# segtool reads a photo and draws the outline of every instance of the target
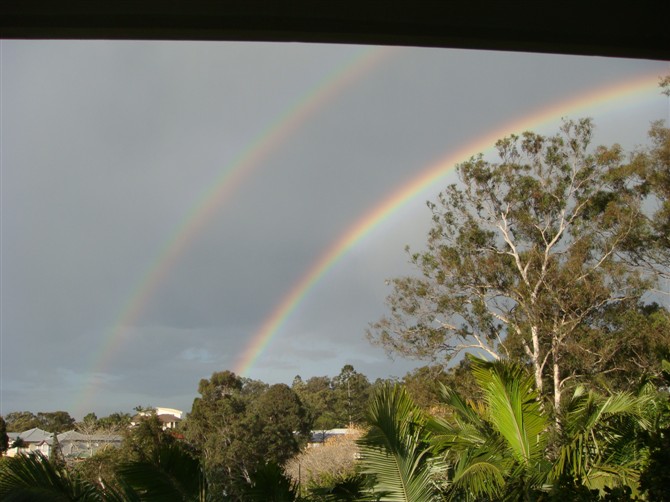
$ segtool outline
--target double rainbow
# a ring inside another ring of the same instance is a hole
[[[521,118],[504,124],[482,135],[424,169],[408,184],[403,185],[361,218],[338,238],[333,243],[307,270],[287,293],[254,335],[234,368],[235,374],[246,375],[289,317],[311,290],[349,250],[364,239],[372,230],[401,209],[411,200],[442,179],[453,170],[457,164],[480,152],[490,149],[500,137],[532,129],[537,129],[548,123],[569,115],[614,102],[618,104],[632,103],[650,92],[658,92],[658,73],[646,75],[592,90],[578,96],[549,105]]]
[[[262,161],[319,110],[334,99],[345,89],[370,72],[393,53],[393,49],[376,48],[366,50],[336,70],[274,121],[227,166],[182,219],[133,290],[112,327],[104,337],[99,349],[93,357],[88,373],[94,376],[103,373],[119,349],[128,330],[140,317],[150,299],[173,267],[227,199]],[[576,97],[555,103],[524,117],[494,128],[422,170],[414,180],[398,189],[361,218],[327,248],[285,295],[253,336],[233,369],[237,374],[246,375],[286,321],[309,292],[348,251],[367,236],[376,227],[402,208],[412,199],[447,175],[456,165],[478,152],[489,149],[497,139],[513,132],[538,128],[561,117],[612,102],[632,102],[657,89],[658,75],[653,73],[592,90]],[[93,377],[77,400],[73,409],[84,409],[98,386],[96,381]]]
[[[134,325],[145,310],[152,296],[181,257],[222,206],[236,190],[272,153],[316,114],[351,86],[358,82],[394,54],[394,48],[365,48],[340,65],[288,107],[244,148],[231,163],[225,166],[184,216],[156,255],[122,307],[110,330],[106,333],[87,370],[90,379],[80,395],[75,396],[73,410],[84,409],[99,385],[98,380],[109,366],[110,362],[121,346],[130,326]]]

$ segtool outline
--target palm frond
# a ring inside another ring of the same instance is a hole
[[[551,478],[555,480],[567,475],[590,489],[598,489],[602,493],[605,488],[628,486],[636,493],[639,476],[640,458],[638,454],[637,431],[649,428],[648,408],[654,396],[648,392],[641,392],[638,396],[624,392],[606,396],[579,388],[573,394],[566,404],[562,418],[563,430],[563,443],[560,448],[557,460],[552,470]]]
[[[176,444],[162,446],[157,452],[153,461],[137,461],[126,463],[119,467],[118,473],[123,482],[132,488],[142,501],[163,501],[170,502],[197,501],[202,498],[204,480],[202,474],[199,462]]]
[[[54,465],[42,453],[33,453],[4,459],[0,472],[0,499],[4,501],[23,501],[27,502],[50,501],[68,501],[97,502],[103,500],[102,489],[96,485],[71,476],[65,468]]]
[[[413,402],[403,387],[395,385],[382,387],[372,401],[368,415],[370,429],[358,442],[361,448],[361,458],[362,472],[376,476],[375,491],[382,497],[378,500],[392,502],[430,502],[435,494],[435,488],[431,478],[428,444],[426,440],[425,418],[422,412]]]
[[[519,464],[530,467],[543,455],[546,441],[547,418],[543,415],[534,384],[533,378],[517,365],[505,361],[487,362],[480,359],[473,359],[472,365],[474,377],[484,392],[484,398],[488,406],[489,414],[488,418],[494,427],[506,440],[509,450]]]

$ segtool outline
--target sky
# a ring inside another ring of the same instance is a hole
[[[465,50],[223,42],[1,41],[0,58],[0,412],[65,410],[78,418],[93,410],[99,417],[139,406],[164,406],[189,411],[200,379],[227,369],[270,383],[291,382],[295,376],[336,376],[346,363],[371,378],[400,377],[423,362],[392,358],[366,340],[365,328],[384,314],[389,278],[412,273],[404,246],[420,251],[431,222],[426,203],[456,179],[452,165],[481,150],[490,154],[494,138],[530,127],[545,134],[556,132],[562,117],[594,117],[597,144],[621,143],[628,150],[645,143],[650,122],[670,116],[669,100],[651,85],[635,93],[605,91],[645,77],[649,82],[670,71],[668,62]]]

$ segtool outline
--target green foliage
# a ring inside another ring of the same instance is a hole
[[[633,500],[645,493],[650,500],[663,500],[668,478],[663,448],[667,449],[667,432],[670,428],[670,417],[667,391],[656,391],[650,384],[641,387],[637,394],[620,392],[604,395],[578,387],[566,403],[557,423],[543,405],[531,376],[523,366],[508,360],[491,362],[471,357],[469,363],[481,397],[476,400],[464,399],[456,390],[443,388],[448,412],[439,417],[426,415],[407,399],[404,389],[391,387],[377,395],[370,413],[371,429],[362,442],[362,467],[365,474],[372,477],[375,493],[381,494],[381,500],[408,500],[407,487],[416,484],[430,490],[429,500],[467,500]]]
[[[364,420],[371,393],[371,385],[366,376],[356,371],[352,365],[347,364],[342,369],[339,375],[333,378],[332,382],[335,399],[334,416],[335,414],[338,426],[350,427],[356,424],[361,424]]]
[[[644,392],[638,396],[623,392],[605,396],[577,387],[571,397],[567,402],[562,416],[559,442],[560,448],[552,473],[552,479],[557,480],[568,475],[577,484],[604,493],[605,488],[614,488],[627,487],[637,496],[638,480],[643,458],[638,440],[641,432],[652,427],[645,412],[653,397]]]
[[[602,310],[601,315],[588,326],[581,328],[569,346],[570,351],[563,358],[565,371],[574,374],[579,374],[584,385],[602,391],[634,391],[643,383],[647,381],[659,382],[661,377],[661,362],[670,350],[670,313],[664,308],[654,303],[644,305],[633,301],[624,301]]]
[[[7,433],[6,423],[3,417],[0,416],[0,458],[4,452],[8,449],[9,445],[9,439]]]
[[[431,442],[437,454],[442,455],[448,466],[448,497],[453,498],[493,498],[513,495],[523,499],[537,492],[544,483],[550,466],[545,459],[548,421],[542,410],[532,378],[519,366],[508,361],[488,362],[471,357],[472,372],[483,397],[483,401],[477,403],[464,400],[457,392],[444,388],[445,399],[452,412],[447,418],[436,418],[428,423],[433,436]]]
[[[206,491],[204,475],[201,470],[200,462],[192,456],[178,443],[162,444],[152,451],[151,458],[123,463],[117,469],[118,475],[123,484],[131,488],[138,500],[143,501],[170,502],[196,502],[204,499]]]
[[[640,474],[640,489],[646,500],[659,502],[667,499],[668,487],[670,487],[670,471],[668,467],[670,463],[670,395],[667,391],[670,387],[670,362],[665,359],[661,363],[662,368],[660,386],[664,390],[650,392],[652,398],[645,409],[645,416],[651,425],[646,431],[646,435],[640,434],[643,447],[647,448],[648,454],[645,464]],[[651,386],[647,385],[647,389]]]
[[[121,447],[127,454],[129,458],[141,460],[146,460],[155,456],[157,451],[162,451],[165,446],[171,445],[176,441],[170,430],[163,430],[162,424],[154,412],[144,416],[138,416],[136,425],[124,429],[124,439]]]
[[[460,394],[470,399],[478,397],[480,393],[470,369],[469,359],[465,358],[459,364],[448,369],[441,365],[425,366],[420,367],[405,375],[401,381],[416,404],[426,410],[434,410],[441,407],[443,395],[442,387],[449,389],[457,389]]]
[[[340,374],[331,379],[327,376],[313,377],[304,382],[298,375],[294,380],[292,388],[304,403],[312,417],[315,429],[322,430],[347,427],[360,424],[364,421],[365,413],[372,390],[372,386],[366,376],[356,371],[352,365],[347,364],[342,369]]]
[[[42,428],[42,424],[38,417],[31,412],[27,411],[21,411],[19,412],[11,412],[6,415],[5,418],[7,430],[11,432],[22,432],[37,427]]]
[[[201,455],[207,478],[213,493],[225,493],[230,497],[236,497],[240,488],[239,480],[249,481],[251,474],[260,466],[267,462],[282,464],[298,452],[306,440],[311,425],[308,414],[297,395],[288,386],[281,384],[268,387],[253,381],[239,378],[230,371],[213,373],[211,380],[201,380],[199,387],[200,397],[194,400],[192,410],[185,421],[183,431],[186,438]]]
[[[131,415],[127,413],[121,412],[115,412],[106,417],[101,418],[97,420],[97,424],[99,428],[109,431],[118,431],[123,430],[129,426],[131,422]]]
[[[241,494],[241,499],[247,502],[290,502],[299,500],[298,488],[287,475],[285,475],[280,466],[273,462],[263,464],[259,464],[249,478],[249,482],[242,482],[240,490]]]
[[[331,379],[327,376],[321,376],[311,377],[304,383],[298,375],[293,383],[292,388],[298,395],[312,417],[315,429],[322,430],[335,428],[339,425],[338,420],[338,414],[336,410],[336,400]]]
[[[247,420],[255,449],[261,454],[265,461],[282,465],[290,458],[301,450],[309,436],[311,423],[308,418],[307,413],[298,396],[286,384],[274,384],[249,405]]]
[[[436,489],[431,478],[431,467],[425,427],[425,415],[413,402],[403,387],[396,385],[388,385],[378,390],[371,403],[368,415],[369,430],[359,441],[361,452],[361,467],[363,473],[374,476],[374,491],[380,501],[397,502],[395,501],[417,502],[434,500]]]
[[[40,422],[40,427],[48,432],[59,433],[74,429],[75,419],[69,415],[69,413],[65,411],[56,411],[54,412],[38,412],[37,417]]]
[[[652,124],[649,133],[651,145],[636,152],[626,171],[638,177],[639,183],[635,188],[646,200],[646,204],[654,209],[647,219],[634,235],[627,243],[627,249],[632,259],[634,264],[643,266],[663,276],[668,277],[668,267],[670,263],[670,129],[661,120]],[[664,94],[668,91],[668,76],[664,81]]]
[[[18,501],[25,502],[80,501],[84,502],[104,500],[101,491],[97,485],[82,480],[72,474],[63,466],[54,465],[45,457],[39,453],[30,455],[19,455],[15,457],[5,459],[0,466],[0,499],[6,502]]]
[[[7,430],[13,432],[22,432],[34,428],[39,428],[49,432],[61,433],[70,430],[74,427],[75,421],[66,411],[44,412],[40,412],[36,415],[29,411],[9,412],[5,417]]]
[[[24,439],[19,436],[12,442],[11,447],[14,448],[22,448],[26,446],[26,443]]]
[[[641,267],[631,264],[632,256],[653,260],[641,251],[648,241],[646,234],[660,236],[658,213],[650,220],[643,212],[640,176],[645,176],[648,193],[666,201],[665,184],[667,137],[658,127],[652,128],[652,137],[660,138],[652,149],[640,155],[640,169],[632,169],[620,146],[590,148],[593,125],[588,119],[565,122],[557,135],[546,137],[530,132],[497,141],[498,162],[489,162],[481,154],[456,167],[461,183],[449,186],[430,207],[434,219],[425,251],[410,254],[419,276],[401,277],[389,281],[394,289],[387,299],[389,314],[370,326],[368,338],[393,353],[422,359],[448,361],[465,350],[495,359],[508,356],[532,368],[536,387],[544,398],[549,398],[559,414],[563,389],[570,380],[590,378],[594,372],[610,372],[612,363],[626,362],[628,370],[650,358],[640,351],[647,344],[659,343],[655,354],[669,347],[665,328],[641,341],[636,339],[636,327],[656,323],[640,305],[638,319],[626,318],[626,312],[637,305],[655,279]],[[599,357],[601,346],[607,345],[607,358]],[[617,340],[626,340],[619,350]],[[656,253],[654,263],[661,263]]]
[[[91,483],[99,485],[105,489],[110,490],[122,491],[124,486],[117,475],[118,468],[121,464],[132,461],[129,453],[126,449],[109,446],[99,450],[89,458],[85,458],[68,466],[76,476]]]
[[[362,474],[353,473],[343,478],[333,479],[332,482],[326,482],[308,487],[308,495],[307,497],[310,502],[356,502],[370,500],[379,500],[372,493],[373,488],[371,484],[371,478]]]

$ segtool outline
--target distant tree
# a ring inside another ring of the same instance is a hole
[[[79,432],[85,434],[92,434],[100,430],[101,428],[96,414],[91,412],[83,417],[82,421],[75,423],[75,429]]]
[[[70,416],[68,412],[64,411],[56,411],[54,412],[38,412],[37,417],[40,422],[40,428],[50,432],[60,433],[73,429],[76,422],[74,418]]]
[[[315,429],[324,430],[333,428],[338,426],[339,422],[336,410],[337,403],[332,381],[329,376],[314,376],[305,381],[294,379],[293,389],[298,395],[308,410],[313,420],[313,425]]]
[[[241,392],[243,396],[249,400],[253,400],[259,397],[265,393],[269,389],[270,385],[266,383],[259,380],[254,380],[249,378],[243,377],[239,377],[242,384]]]
[[[79,460],[70,466],[75,475],[91,483],[99,485],[104,488],[112,488],[117,490],[121,490],[122,486],[117,475],[118,468],[124,463],[132,461],[130,452],[125,449],[112,446],[100,448],[90,457]]]
[[[253,434],[255,446],[261,458],[268,462],[282,465],[290,458],[299,452],[308,440],[312,424],[306,410],[297,394],[284,384],[276,384],[269,387],[267,391],[250,404],[247,413],[247,421]]]
[[[9,446],[9,439],[7,433],[6,423],[3,417],[0,415],[0,456],[2,456],[7,450]]]
[[[124,439],[121,448],[127,451],[130,459],[145,460],[152,458],[157,451],[161,449],[164,445],[169,445],[175,442],[174,436],[168,431],[164,431],[160,420],[154,411],[144,416],[139,417],[138,421],[135,425],[124,430]]]
[[[367,377],[356,371],[352,365],[348,364],[342,368],[340,373],[332,381],[333,389],[336,401],[333,410],[337,421],[337,425],[347,427],[363,423],[365,419],[365,415],[367,411],[372,387]]]
[[[465,358],[453,367],[447,368],[439,364],[419,367],[406,374],[400,382],[405,388],[417,406],[434,413],[438,413],[438,408],[442,408],[444,399],[442,391],[443,386],[449,389],[455,389],[468,399],[479,397],[479,391],[471,372],[469,359]]]
[[[22,432],[33,428],[40,427],[42,424],[38,417],[31,412],[27,411],[20,411],[18,412],[11,412],[6,415],[5,418],[7,430],[11,432]]]
[[[106,417],[100,418],[97,422],[100,428],[112,432],[120,432],[127,428],[130,424],[132,418],[130,414],[121,412],[115,412]]]
[[[249,473],[250,466],[248,458],[251,452],[244,440],[247,433],[243,424],[247,403],[241,394],[243,381],[230,371],[212,373],[211,379],[201,379],[198,388],[199,397],[195,398],[191,411],[182,423],[185,439],[199,451],[205,471],[214,492],[218,493],[230,488],[232,480]]]
[[[83,417],[83,422],[87,424],[96,424],[98,420],[98,419],[97,415],[93,412],[89,413]]]
[[[252,473],[265,462],[283,463],[300,449],[308,433],[310,424],[308,413],[297,395],[288,386],[281,384],[268,387],[247,379],[241,379],[230,371],[215,372],[209,380],[201,379],[198,390],[201,397],[195,399],[191,410],[183,424],[183,432],[186,439],[200,454],[207,477],[214,493],[224,492],[232,500],[241,495],[236,491],[250,482]]]
[[[602,391],[636,391],[646,380],[659,381],[662,370],[661,366],[662,360],[670,358],[670,313],[664,308],[655,303],[645,305],[632,299],[606,307],[598,318],[576,330],[574,337],[566,347],[566,353],[563,358],[565,371],[575,375],[580,375],[583,384]]]

